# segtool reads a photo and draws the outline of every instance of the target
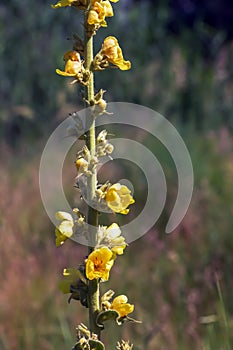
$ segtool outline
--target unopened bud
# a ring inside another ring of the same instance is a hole
[[[80,158],[75,162],[77,170],[77,171],[81,173],[85,173],[87,171],[88,167],[88,163],[84,158]]]

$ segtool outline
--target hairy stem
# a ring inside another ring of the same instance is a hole
[[[95,279],[89,282],[88,293],[89,319],[89,329],[93,332],[100,336],[100,330],[95,321],[99,311],[99,281]],[[93,246],[95,245],[98,222],[98,212],[89,205],[87,216],[87,223],[96,229],[89,230],[89,240],[88,255],[93,251]],[[95,126],[95,120],[94,116],[87,112],[87,119],[86,123],[88,127],[88,130],[86,134],[86,144],[90,151],[92,159],[95,154],[96,143]],[[84,56],[85,60],[85,68],[90,70],[93,59],[93,36],[89,37],[87,30],[87,10],[85,13],[85,36],[84,40],[85,48]],[[87,198],[89,204],[94,199],[97,182],[97,175],[95,169],[92,174],[88,179],[87,186]],[[94,77],[93,72],[91,72],[88,84],[85,88],[85,98],[89,103],[94,100]]]

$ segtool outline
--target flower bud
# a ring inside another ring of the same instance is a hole
[[[84,158],[80,158],[75,162],[77,170],[80,173],[85,173],[88,169],[88,164],[87,160],[84,159]]]

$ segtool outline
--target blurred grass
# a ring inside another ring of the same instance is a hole
[[[231,184],[233,172],[232,137],[226,132],[220,131],[204,137],[194,133],[190,136],[186,130],[187,143],[193,162],[196,181],[192,203],[186,216],[175,232],[166,236],[163,231],[176,194],[175,168],[167,166],[168,201],[162,216],[155,228],[149,233],[129,246],[124,257],[118,260],[109,283],[104,288],[112,288],[118,294],[127,292],[131,302],[136,304],[135,318],[142,320],[142,325],[128,324],[124,327],[114,328],[109,324],[111,333],[104,335],[112,349],[119,335],[126,339],[133,339],[135,350],[149,349],[231,349],[233,342],[231,335],[232,325],[232,288],[231,267],[233,262],[232,253],[232,206],[233,190]],[[86,311],[78,304],[67,305],[67,297],[58,292],[57,285],[64,267],[73,266],[85,257],[86,249],[68,241],[61,249],[54,247],[53,229],[43,210],[39,195],[38,182],[38,154],[30,159],[30,165],[24,157],[16,162],[6,147],[4,153],[6,157],[1,159],[0,209],[3,214],[1,220],[0,254],[1,258],[0,272],[2,277],[0,299],[0,343],[3,350],[10,348],[28,350],[32,348],[49,349],[70,349],[75,340],[75,325],[86,320]],[[168,164],[166,155],[161,147],[155,145],[154,151],[162,163]],[[209,324],[200,324],[200,317],[217,314],[217,321]],[[216,288],[216,273],[222,286]],[[138,202],[144,194],[142,188],[138,194]],[[222,150],[222,144],[227,142],[228,149]],[[69,178],[73,169],[66,169]]]

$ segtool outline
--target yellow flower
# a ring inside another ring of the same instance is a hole
[[[99,227],[98,232],[98,244],[104,244],[109,247],[114,254],[122,255],[124,250],[126,247],[125,238],[121,235],[121,231],[119,226],[115,223],[112,223],[108,228],[105,226]]]
[[[115,246],[111,249],[114,254],[121,255],[123,254],[125,247],[126,249],[126,244],[122,244],[122,239],[121,241],[119,237],[119,241],[118,245]]]
[[[55,5],[51,5],[51,7],[55,9],[56,8],[71,6],[75,1],[76,0],[62,0],[58,1]]]
[[[130,211],[126,208],[135,202],[133,198],[130,193],[132,192],[124,185],[119,184],[121,183],[117,183],[109,187],[106,193],[105,198],[107,204],[110,209],[117,213],[126,214]]]
[[[83,68],[82,63],[82,61],[78,52],[73,50],[74,51],[68,51],[64,56],[64,60],[66,63],[64,71],[62,71],[58,69],[56,69],[56,73],[60,75],[65,76],[73,77],[79,75]]]
[[[85,9],[87,4],[86,1],[87,0],[62,0],[58,1],[55,5],[51,5],[51,7],[55,9],[57,8],[70,6],[74,6],[79,8],[80,9]]]
[[[68,213],[61,211],[60,211],[56,213],[56,217],[58,220],[62,220],[62,221],[55,231],[56,239],[56,245],[57,247],[62,245],[63,243],[64,245],[65,240],[69,238],[73,235],[73,230],[74,222],[72,216]]]
[[[59,282],[59,288],[64,294],[69,293],[71,292],[70,288],[71,286],[76,284],[80,277],[80,271],[77,269],[73,268],[63,269],[63,274],[65,277],[65,279]]]
[[[114,254],[122,255],[124,250],[126,247],[125,239],[122,235],[121,237],[121,231],[119,227],[116,223],[112,223],[106,230],[106,235],[108,239],[111,243],[111,249]]]
[[[109,279],[109,274],[110,270],[113,265],[114,261],[114,257],[112,251],[107,247],[103,247],[96,249],[90,254],[86,260],[86,277],[90,280],[100,278],[106,281]]]
[[[88,19],[87,21],[89,25],[94,25],[106,27],[107,25],[106,20],[105,22],[105,17],[112,17],[113,15],[113,10],[109,0],[92,0],[92,5],[88,15]]]
[[[131,68],[131,64],[130,61],[125,61],[123,57],[122,51],[116,38],[112,36],[110,36],[106,38],[105,39],[101,49],[100,53],[103,57],[107,59],[107,61],[115,65],[122,70],[127,70]]]
[[[120,317],[126,317],[126,316],[134,311],[134,305],[132,304],[127,303],[128,299],[127,296],[123,295],[120,295],[115,298],[114,299],[111,304],[110,308],[113,310],[117,311],[119,313]]]

